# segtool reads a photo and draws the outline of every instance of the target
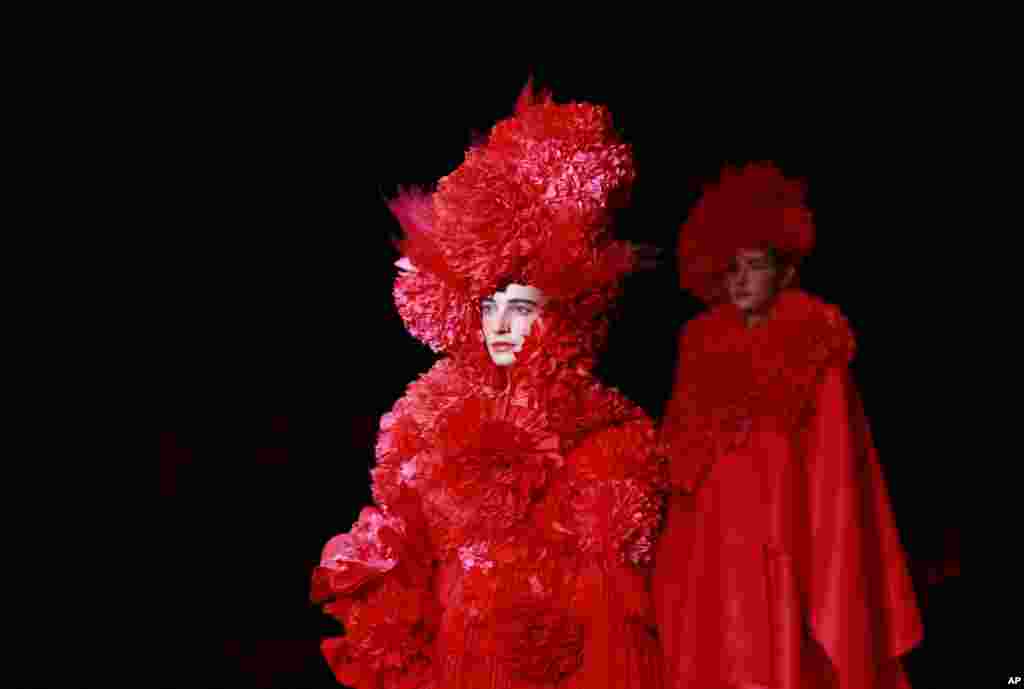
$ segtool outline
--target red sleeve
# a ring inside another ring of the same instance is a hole
[[[344,635],[325,639],[321,645],[323,655],[340,683],[360,689],[433,689],[433,640],[439,620],[439,608],[432,589],[433,561],[423,544],[427,542],[424,527],[413,514],[386,513],[374,507],[366,507],[350,532],[333,537],[324,548],[320,566],[314,569],[311,598],[344,625]]]
[[[655,538],[660,524],[665,481],[663,463],[654,452],[654,435],[651,421],[643,419],[610,428],[594,434],[573,451],[569,459],[573,472],[574,501],[572,506],[582,551],[592,554],[623,588],[618,594],[638,616],[646,613],[647,604],[643,570],[651,563]]]
[[[677,362],[672,396],[663,416],[657,444],[657,454],[667,462],[669,486],[673,492],[692,494],[717,457],[713,424],[709,425],[712,410],[707,408],[707,390],[698,385],[702,367],[710,365],[704,358],[708,342],[716,336],[709,331],[706,316],[700,316],[686,325],[679,338]]]
[[[377,507],[366,507],[350,530],[331,539],[323,549],[320,565],[313,572],[311,599],[342,624],[344,635],[327,638],[320,644],[324,657],[340,683],[359,689],[434,689],[434,639],[441,615],[434,591],[435,562],[427,523],[422,513],[420,495],[401,479],[401,465],[414,457],[420,448],[418,428],[408,410],[409,402],[404,398],[382,419],[372,486]]]
[[[654,433],[650,420],[642,419],[606,429],[591,436],[570,454],[569,462],[572,470],[574,529],[580,537],[580,544],[588,563],[582,568],[585,594],[578,604],[589,619],[585,663],[587,676],[602,677],[657,677],[660,669],[660,650],[653,632],[654,620],[650,595],[648,570],[653,554],[653,544],[660,521],[665,484],[663,464],[654,451]]]
[[[681,330],[678,338],[677,351],[677,360],[674,373],[672,392],[663,414],[663,422],[659,440],[666,440],[671,435],[672,427],[682,410],[683,393],[682,395],[684,361],[687,353],[686,346],[687,341],[685,330]]]
[[[918,607],[878,460],[862,405],[846,365],[827,368],[818,393],[816,412],[811,421],[806,445],[809,533],[805,575],[812,633],[844,678],[842,686],[876,687],[877,675],[921,641],[922,629]]]
[[[672,489],[691,493],[693,489],[692,467],[682,459],[686,454],[679,442],[679,436],[683,432],[682,425],[693,412],[691,408],[694,402],[692,391],[688,390],[686,377],[692,373],[691,367],[695,353],[692,348],[693,336],[688,333],[696,329],[696,323],[691,323],[680,331],[678,342],[678,352],[671,397],[662,416],[656,449],[657,454],[666,461],[670,473],[669,478]]]

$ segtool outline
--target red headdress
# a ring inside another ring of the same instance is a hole
[[[537,287],[556,302],[588,304],[573,317],[593,321],[613,297],[618,279],[635,265],[630,244],[612,239],[610,231],[611,211],[626,202],[635,175],[631,148],[617,136],[607,108],[583,103],[555,104],[548,93],[535,94],[529,82],[519,99],[513,116],[496,124],[486,142],[469,149],[461,166],[440,181],[434,194],[406,190],[389,204],[406,234],[399,246],[403,256],[394,290],[395,302],[409,332],[436,351],[452,351],[474,339],[480,328],[479,301],[512,282]]]
[[[772,163],[751,163],[743,168],[725,167],[719,183],[706,185],[701,198],[682,227],[678,252],[680,285],[709,303],[716,300],[722,277],[738,250],[771,247],[794,263],[807,256],[814,246],[815,230],[811,213],[805,206],[805,185],[801,180],[786,179]]]

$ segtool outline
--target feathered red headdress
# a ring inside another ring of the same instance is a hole
[[[436,192],[405,191],[389,204],[406,234],[399,246],[403,256],[394,292],[397,307],[411,333],[437,351],[450,350],[479,327],[478,300],[513,282],[537,287],[554,300],[568,300],[596,290],[607,290],[635,265],[630,244],[613,240],[610,233],[611,211],[626,202],[635,176],[631,147],[620,140],[606,108],[585,103],[555,104],[547,92],[536,94],[529,82],[519,99],[513,116],[496,124],[485,142],[468,150],[464,161],[455,171],[440,180]]]
[[[717,298],[722,277],[738,250],[770,247],[783,254],[790,260],[798,261],[809,254],[814,245],[815,230],[811,213],[805,206],[806,187],[802,181],[785,178],[779,169],[770,163],[751,163],[743,168],[725,167],[718,183],[706,185],[701,198],[682,227],[678,252],[681,287],[691,291],[706,302],[712,302]]]

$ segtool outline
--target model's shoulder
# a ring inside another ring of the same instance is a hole
[[[825,362],[839,364],[848,363],[852,360],[856,350],[856,338],[848,320],[838,305],[830,303],[819,297],[800,290],[792,290],[785,292],[785,317],[793,323],[794,330],[798,330],[804,336],[800,338],[808,349],[812,358]]]
[[[637,421],[650,423],[650,419],[645,411],[617,388],[607,385],[591,374],[582,384],[582,407],[581,412],[588,417],[601,422],[591,426],[596,432],[604,427]]]

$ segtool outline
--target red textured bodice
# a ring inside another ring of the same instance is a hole
[[[340,681],[360,687],[660,687],[660,653],[654,636],[647,575],[661,511],[662,465],[655,459],[652,426],[642,411],[583,371],[558,366],[541,376],[527,368],[483,385],[476,370],[445,358],[413,385],[382,421],[372,485],[377,508],[368,508],[351,532],[332,539],[314,578],[314,596],[344,623],[347,635],[325,641],[324,651]],[[411,603],[417,615],[396,615],[397,606]],[[352,575],[353,568],[369,568],[371,573]],[[372,535],[364,524],[382,524]]]

